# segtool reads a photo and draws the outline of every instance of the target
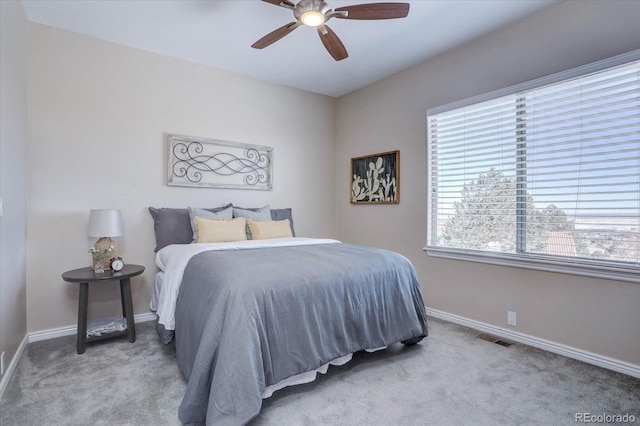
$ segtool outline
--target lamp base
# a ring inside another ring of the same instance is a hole
[[[105,271],[110,269],[110,259],[113,258],[118,257],[118,249],[117,245],[115,241],[109,237],[102,237],[96,241],[93,246],[94,250],[106,254],[97,261],[92,255],[93,260],[93,264],[94,271],[98,261],[102,262],[103,268]]]

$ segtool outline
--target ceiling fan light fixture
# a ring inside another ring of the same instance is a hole
[[[325,16],[321,12],[317,11],[308,11],[303,13],[300,17],[301,22],[306,26],[315,27],[321,26],[325,21]]]
[[[348,53],[341,40],[326,23],[333,18],[356,20],[371,20],[405,18],[409,14],[410,3],[391,2],[362,4],[341,7],[335,10],[331,9],[324,0],[299,0],[296,4],[288,0],[262,0],[262,1],[291,10],[296,20],[269,33],[253,44],[251,48],[262,49],[281,39],[295,29],[303,25],[316,28],[321,41],[328,52],[336,61],[340,61],[348,57]]]

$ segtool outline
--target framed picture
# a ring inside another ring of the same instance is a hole
[[[351,158],[351,204],[398,204],[400,199],[399,184],[400,151],[396,150],[362,157]]]
[[[170,134],[168,138],[168,185],[172,186],[272,190],[272,183],[273,148],[265,146],[215,140],[189,136]]]

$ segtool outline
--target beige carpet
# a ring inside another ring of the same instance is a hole
[[[640,380],[520,344],[508,348],[476,338],[479,332],[457,325],[429,318],[430,336],[414,347],[394,346],[375,354],[359,353],[346,366],[330,368],[329,372],[312,383],[281,390],[265,401],[260,415],[252,422],[253,426],[286,425],[575,425],[576,413],[635,416],[635,423],[640,424]],[[84,355],[75,354],[75,335],[29,344],[0,403],[0,424],[4,426],[21,425],[181,425],[176,414],[186,384],[176,367],[174,347],[160,344],[150,322],[136,325],[138,341],[130,345],[126,338],[90,345]]]

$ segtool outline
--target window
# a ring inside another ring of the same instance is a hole
[[[640,282],[640,50],[628,54],[475,98],[427,111],[428,163],[428,218],[427,253],[434,255],[567,272]]]

